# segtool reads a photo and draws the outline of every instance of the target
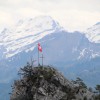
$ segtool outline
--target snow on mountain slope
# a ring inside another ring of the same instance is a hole
[[[37,60],[37,43],[40,42],[43,48],[44,60],[44,64],[49,64],[54,66],[58,69],[64,73],[64,75],[71,79],[78,77],[82,78],[85,82],[91,86],[93,86],[99,83],[100,83],[100,78],[99,80],[100,72],[100,42],[98,38],[100,30],[99,28],[100,24],[95,25],[94,32],[92,28],[88,29],[88,30],[95,33],[92,34],[88,33],[85,37],[85,34],[78,32],[77,31],[72,33],[70,32],[65,31],[59,24],[50,17],[46,16],[41,16],[33,19],[20,20],[15,26],[8,29],[5,28],[0,34],[0,83],[2,84],[6,83],[8,87],[4,90],[10,90],[11,82],[13,80],[17,77],[17,73],[20,68],[21,67],[25,65],[28,60],[29,62],[31,57],[32,57]],[[3,94],[0,94],[0,100],[3,96],[7,94],[5,91]],[[0,90],[0,93],[2,93],[2,90]],[[37,62],[34,64],[37,65]],[[92,42],[88,41],[91,40]],[[88,38],[86,38],[87,35]]]
[[[21,20],[13,27],[10,29],[4,29],[0,34],[0,50],[2,53],[2,58],[6,58],[4,57],[8,58],[13,56],[19,53],[20,52],[25,51],[27,52],[29,50],[33,50],[35,46],[33,47],[29,47],[27,46],[33,43],[34,43],[42,38],[47,35],[61,30],[62,29],[57,22],[52,19],[51,17],[45,16],[39,16],[41,17],[37,17],[33,19],[31,18],[32,19]]]
[[[100,22],[98,22],[98,23],[89,28],[85,31],[85,33],[88,39],[92,42],[96,43],[100,43]]]
[[[100,57],[100,44],[98,43],[91,43],[85,36],[85,35],[77,31],[72,33],[68,32],[67,32],[55,21],[50,17],[46,16],[41,16],[33,19],[20,20],[15,26],[10,29],[4,29],[0,34],[0,57],[1,55],[0,61],[3,63],[0,63],[0,71],[1,75],[0,78],[0,82],[7,82],[12,79],[16,76],[17,70],[19,70],[20,66],[24,66],[24,64],[28,61],[29,61],[31,56],[34,56],[35,59],[37,59],[37,43],[40,42],[43,48],[43,53],[45,57],[44,63],[47,64],[53,64],[54,66],[63,67],[70,67],[70,68],[76,64],[76,63],[88,61],[94,58],[99,57]],[[88,70],[88,68],[84,70]]]
[[[88,60],[100,56],[100,46],[99,44],[91,43],[85,36],[85,35],[77,31],[72,33],[68,32],[67,32],[55,21],[50,17],[46,16],[40,16],[33,19],[32,18],[24,20],[20,20],[15,26],[10,29],[4,29],[0,34],[0,56],[1,56],[0,60],[5,59],[9,61],[13,61],[10,59],[13,59],[15,65],[16,61],[15,59],[17,59],[19,63],[19,57],[23,59],[23,63],[27,61],[25,58],[25,57],[27,58],[31,56],[30,52],[34,52],[35,58],[36,56],[36,49],[35,51],[38,42],[42,42],[43,48],[46,53],[49,52],[49,54],[45,54],[47,57],[46,62],[51,63],[57,63],[60,61],[62,64],[64,61],[64,64],[68,62],[84,60]],[[66,52],[67,50],[67,54]],[[59,58],[58,56],[59,54]],[[64,60],[61,60],[62,59]]]

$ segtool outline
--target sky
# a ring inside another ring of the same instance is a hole
[[[98,22],[100,22],[100,0],[0,0],[0,30],[1,30],[5,27],[10,27],[14,25],[14,24],[18,22],[18,20],[28,18],[33,18],[37,16],[50,16],[55,20],[59,22],[60,26],[64,27],[66,30],[71,31],[85,31],[85,30]]]

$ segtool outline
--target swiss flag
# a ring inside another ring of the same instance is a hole
[[[38,45],[38,49],[41,53],[42,52],[42,48],[39,42]]]

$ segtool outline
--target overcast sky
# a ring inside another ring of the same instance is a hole
[[[2,27],[7,27],[12,25],[18,21],[20,19],[30,18],[42,15],[46,15],[50,16],[54,19],[59,22],[61,26],[63,26],[66,30],[71,31],[79,30],[77,31],[83,31],[87,28],[98,22],[100,22],[100,0],[0,0],[0,29],[4,28]]]

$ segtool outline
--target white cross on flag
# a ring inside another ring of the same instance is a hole
[[[38,45],[38,49],[41,53],[42,52],[42,48],[39,42]]]

